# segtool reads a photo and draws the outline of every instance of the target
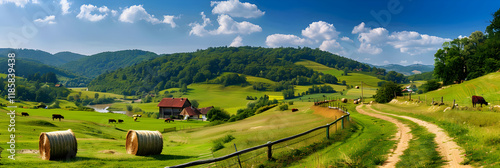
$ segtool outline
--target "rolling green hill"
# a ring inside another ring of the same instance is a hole
[[[145,51],[139,50],[122,50],[124,51],[107,52],[103,52],[66,63],[60,66],[62,68],[70,71],[85,77],[93,78],[103,73],[126,67],[148,60],[158,57],[158,55],[152,52]],[[69,54],[67,53],[61,53],[64,54]]]
[[[26,60],[30,60],[53,66],[58,66],[68,62],[82,58],[84,56],[79,54],[68,52],[64,52],[58,53],[53,55],[47,52],[39,50],[27,49],[17,49],[5,48],[1,48],[0,51],[0,57],[7,57],[8,53],[11,52],[15,52],[16,56],[16,58],[22,58]]]
[[[500,93],[500,72],[494,72],[486,75],[469,81],[465,81],[464,83],[460,84],[456,84],[450,85],[438,90],[415,96],[420,96],[423,101],[425,97],[428,102],[432,101],[432,97],[436,101],[440,100],[442,96],[446,104],[454,101],[461,106],[472,106],[471,99],[472,95],[483,96],[487,102],[497,105],[500,105],[500,97],[498,96]],[[413,100],[417,97],[412,96]]]

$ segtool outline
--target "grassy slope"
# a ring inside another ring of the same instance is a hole
[[[478,78],[467,81],[461,84],[455,84],[443,89],[429,92],[421,95],[415,95],[420,96],[423,101],[425,97],[429,104],[433,97],[435,101],[440,100],[441,96],[443,96],[444,101],[450,104],[455,99],[457,104],[461,106],[472,106],[471,99],[472,95],[483,96],[487,102],[498,105],[500,102],[500,97],[497,95],[500,94],[500,72],[495,72]],[[416,97],[411,96],[415,99]]]
[[[290,107],[298,108],[300,112],[279,111],[275,108],[269,111],[241,121],[210,127],[201,127],[208,122],[190,121],[176,121],[172,123],[165,123],[160,120],[141,117],[138,122],[133,122],[131,118],[124,115],[106,113],[71,111],[60,110],[17,109],[18,112],[25,111],[29,113],[29,117],[16,116],[16,149],[38,149],[38,137],[41,132],[72,129],[78,140],[78,151],[77,158],[69,161],[45,161],[40,159],[38,154],[16,154],[17,161],[12,161],[8,159],[2,159],[0,163],[7,166],[27,167],[138,167],[146,165],[153,166],[167,166],[205,158],[206,154],[210,153],[211,141],[227,134],[233,135],[236,139],[231,142],[237,144],[240,150],[252,146],[262,144],[268,141],[290,136],[317,126],[323,125],[334,120],[333,118],[326,118],[313,114],[309,107],[313,104],[297,102]],[[125,137],[127,129],[142,130],[161,130],[169,127],[186,128],[190,127],[194,129],[167,133],[164,133],[164,147],[162,155],[147,157],[128,155],[125,150]],[[67,118],[62,121],[52,121],[49,117],[55,113],[62,114]],[[232,148],[225,148],[214,153],[216,157],[234,152]],[[9,134],[6,129],[1,129],[0,136],[2,142],[7,142]],[[123,124],[107,124],[109,118],[126,120]],[[101,152],[105,150],[114,150],[116,154],[106,154]],[[7,117],[1,117],[0,122],[8,123]],[[7,144],[1,143],[0,147],[7,149]],[[7,152],[3,152],[2,157],[7,158]]]
[[[69,96],[73,96],[79,93],[80,92],[82,93],[81,97],[84,98],[87,96],[90,98],[94,98],[95,97],[95,93],[98,93],[100,98],[103,97],[111,97],[119,99],[124,97],[123,96],[123,95],[116,94],[112,93],[98,92],[94,91],[87,91],[86,92],[87,88],[77,87],[79,88],[67,88],[71,90],[73,90],[72,91]]]
[[[446,131],[450,136],[454,138],[458,145],[464,148],[466,152],[466,163],[471,164],[475,166],[496,167],[500,166],[500,123],[498,122],[500,119],[500,113],[496,112],[482,111],[470,111],[454,110],[443,112],[445,107],[430,106],[422,104],[390,103],[388,104],[377,104],[373,106],[375,109],[400,115],[406,115],[435,123]]]

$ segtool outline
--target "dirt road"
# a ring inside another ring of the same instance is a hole
[[[394,123],[398,127],[398,131],[396,134],[394,139],[398,141],[397,144],[396,148],[389,156],[387,160],[381,167],[385,167],[389,168],[391,167],[395,167],[396,163],[400,161],[400,160],[399,156],[403,155],[403,153],[409,146],[409,142],[412,138],[413,137],[411,133],[410,134],[411,129],[406,125],[402,123],[396,119],[385,115],[364,111],[366,110],[361,109],[361,106],[357,106],[356,109],[359,113],[366,115],[367,115],[381,119]]]
[[[416,123],[421,126],[425,127],[430,132],[436,135],[435,140],[438,146],[438,151],[443,158],[443,159],[447,161],[447,165],[442,167],[449,167],[453,168],[460,167],[472,167],[467,165],[461,165],[459,164],[465,160],[463,156],[464,150],[454,142],[452,138],[451,138],[445,133],[443,129],[434,124],[418,119],[406,116],[402,116],[393,114],[385,113],[375,110],[370,106],[372,105],[367,105],[368,111],[376,113],[371,113],[369,114],[389,115],[407,119]],[[364,110],[362,114],[366,113]],[[357,109],[360,107],[358,105]]]

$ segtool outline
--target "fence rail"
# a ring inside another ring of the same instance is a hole
[[[165,168],[181,168],[213,163],[229,159],[243,154],[261,149],[267,147],[267,156],[268,160],[272,159],[273,149],[273,145],[275,145],[288,141],[298,138],[324,128],[326,128],[326,138],[329,139],[330,131],[330,126],[335,125],[341,120],[341,128],[344,129],[344,120],[350,121],[349,120],[350,113],[344,108],[335,107],[327,106],[331,109],[336,109],[347,114],[344,115],[332,122],[326,125],[317,127],[301,133],[285,138],[274,141],[270,141],[265,144],[260,145],[252,147],[242,150],[223,156],[211,159],[202,160],[194,161],[178,165],[172,166],[168,166]]]

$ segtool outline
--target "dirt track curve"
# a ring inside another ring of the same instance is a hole
[[[385,115],[374,113],[366,112],[365,110],[361,109],[361,106],[357,106],[356,109],[359,113],[366,115],[367,115],[381,119],[394,123],[398,127],[398,131],[396,134],[394,139],[399,141],[398,142],[395,150],[391,153],[386,161],[381,167],[388,168],[395,167],[396,163],[400,161],[400,156],[404,154],[403,153],[409,146],[409,142],[412,138],[413,137],[411,133],[410,134],[411,129],[406,125],[402,123],[396,119]]]
[[[367,105],[367,108],[371,111],[379,114],[380,115],[389,115],[407,119],[418,124],[419,125],[425,127],[430,132],[436,135],[435,140],[438,146],[437,150],[443,158],[448,163],[442,167],[446,167],[454,168],[461,167],[472,167],[467,165],[460,165],[464,160],[462,153],[465,151],[453,141],[453,139],[446,134],[443,129],[434,124],[418,119],[406,116],[402,116],[393,114],[385,113],[375,110],[370,106],[372,105]],[[358,106],[357,109],[357,110],[362,106]],[[375,113],[370,113],[373,114]],[[399,143],[398,146],[399,148]]]

